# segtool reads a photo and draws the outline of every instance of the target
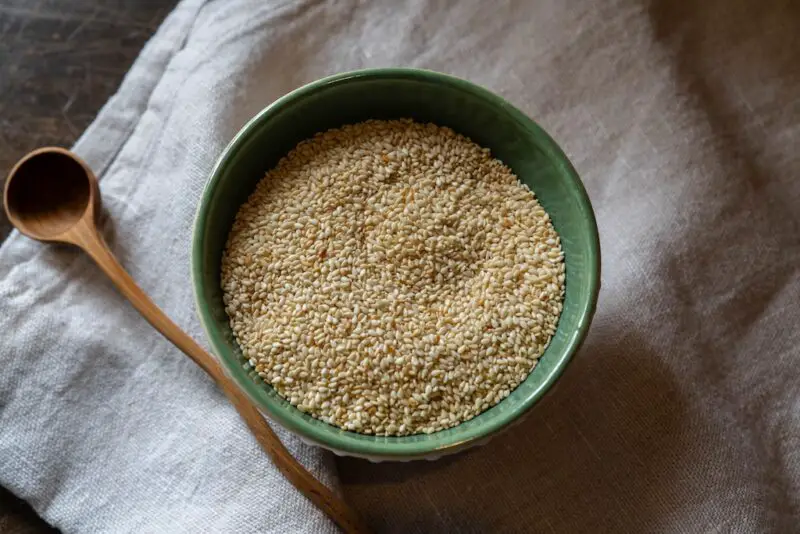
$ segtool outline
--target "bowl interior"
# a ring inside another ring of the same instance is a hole
[[[306,438],[339,451],[362,456],[410,458],[457,449],[505,427],[530,407],[556,380],[585,336],[595,307],[599,282],[599,246],[594,214],[581,182],[561,150],[537,125],[499,97],[468,82],[437,73],[406,69],[384,69],[342,74],[316,82],[284,96],[249,122],[228,146],[214,170],[202,198],[195,224],[192,257],[192,272],[198,310],[214,350],[235,381],[273,418]],[[556,334],[531,375],[502,402],[475,418],[452,429],[431,434],[406,437],[375,437],[344,431],[314,419],[291,406],[257,376],[242,355],[229,326],[220,288],[220,258],[235,214],[267,170],[299,142],[322,130],[369,119],[410,118],[449,127],[487,148],[507,165],[535,192],[561,237],[566,261],[566,298]]]

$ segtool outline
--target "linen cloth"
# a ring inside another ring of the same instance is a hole
[[[669,0],[443,2],[184,0],[150,42],[119,90],[75,148],[98,172],[110,217],[107,229],[116,252],[142,286],[190,334],[203,339],[194,315],[189,278],[188,242],[196,202],[215,158],[237,129],[262,107],[295,87],[328,74],[363,67],[404,65],[444,71],[489,87],[533,117],[561,144],[584,180],[598,217],[603,257],[603,289],[592,330],[578,358],[525,422],[478,449],[433,463],[373,464],[353,459],[337,460],[342,489],[379,532],[796,532],[800,521],[800,188],[800,63],[800,6],[787,0],[689,2]],[[0,482],[31,503],[50,522],[68,532],[326,532],[332,526],[276,474],[236,416],[206,378],[139,319],[86,260],[74,251],[48,249],[14,234],[0,251],[0,352]],[[337,482],[329,457],[287,438],[292,450],[332,485]]]

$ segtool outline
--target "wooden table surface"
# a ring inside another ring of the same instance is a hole
[[[43,145],[71,146],[90,123],[104,103],[114,92],[144,44],[178,0],[0,0],[0,185],[14,163],[28,151]],[[0,488],[0,534],[32,534],[56,532],[36,516],[25,503],[17,499],[7,490]],[[11,230],[3,213],[0,217],[0,242]]]
[[[43,145],[71,146],[91,122],[101,107],[114,92],[144,44],[178,1],[174,0],[0,0],[0,181],[4,181],[7,173],[16,160],[30,150]],[[0,221],[0,241],[6,236],[9,230],[5,216]]]

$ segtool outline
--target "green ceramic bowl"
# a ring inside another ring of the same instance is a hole
[[[275,101],[247,123],[228,145],[213,170],[201,199],[194,227],[192,258],[192,277],[199,315],[213,349],[232,378],[267,415],[305,440],[342,454],[377,460],[404,460],[438,457],[482,442],[520,419],[557,380],[586,336],[595,308],[599,287],[600,254],[597,228],[591,204],[577,174],[559,147],[537,124],[497,95],[463,80],[433,72],[410,69],[376,69],[339,74],[308,84]],[[366,119],[408,118],[447,126],[488,148],[531,187],[550,216],[562,240],[566,263],[566,298],[556,334],[531,375],[502,402],[475,418],[449,430],[407,437],[376,437],[345,431],[309,417],[290,405],[258,377],[244,358],[232,334],[223,305],[220,283],[220,258],[235,214],[267,170],[299,142],[321,131]]]

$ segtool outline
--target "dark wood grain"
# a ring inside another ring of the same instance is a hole
[[[71,146],[114,92],[143,46],[178,0],[0,0],[0,186],[15,162],[28,151],[43,145]],[[55,532],[24,503],[7,490],[0,488],[0,532],[7,534],[51,534]],[[0,212],[0,243],[8,234],[11,226]]]
[[[13,163],[28,151],[43,145],[71,146],[90,123],[100,108],[113,93],[146,41],[177,2],[173,0],[0,0],[0,180],[4,180]],[[10,228],[4,216],[0,216],[0,240],[4,239]]]

